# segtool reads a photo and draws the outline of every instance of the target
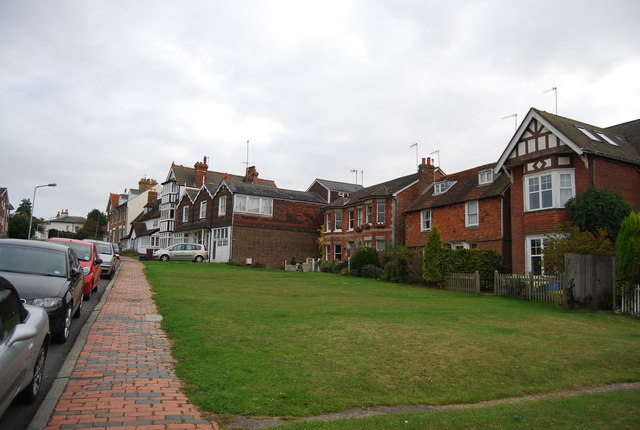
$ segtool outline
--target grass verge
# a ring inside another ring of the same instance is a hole
[[[203,410],[219,414],[299,417],[349,409],[356,406],[471,403],[486,400],[640,380],[640,321],[619,315],[562,311],[548,305],[490,296],[478,296],[320,273],[304,273],[249,269],[227,265],[147,262],[145,272],[155,293],[154,297],[164,318],[163,327],[171,338],[179,376],[186,384],[188,396]]]

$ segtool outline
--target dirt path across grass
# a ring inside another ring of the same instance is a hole
[[[562,398],[601,393],[640,389],[640,382],[633,383],[622,383],[584,389],[540,394],[486,401],[470,404],[457,404],[433,406],[425,405],[401,406],[380,406],[368,408],[354,408],[341,412],[331,413],[297,419],[286,419],[275,417],[264,418],[237,416],[230,420],[226,420],[215,417],[222,428],[261,429],[290,424],[297,422],[320,421],[330,421],[342,419],[352,419],[399,413],[442,411],[458,409],[471,409],[487,407],[504,404],[517,403],[528,401],[556,398]]]

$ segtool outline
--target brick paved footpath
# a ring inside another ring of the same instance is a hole
[[[138,430],[183,429],[217,429],[217,424],[203,420],[198,412],[181,391],[181,383],[174,371],[174,361],[171,355],[169,341],[160,326],[160,319],[155,304],[151,298],[151,290],[142,271],[142,263],[129,259],[124,259],[116,280],[101,311],[89,332],[87,341],[80,355],[67,385],[57,404],[46,428],[50,430],[69,429],[134,429]]]

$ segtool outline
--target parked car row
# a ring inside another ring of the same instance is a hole
[[[37,395],[42,381],[44,366],[50,340],[63,344],[69,337],[72,319],[80,317],[84,301],[90,299],[91,293],[97,290],[105,266],[106,276],[111,277],[117,268],[119,257],[113,246],[107,242],[52,238],[47,242],[12,239],[0,239],[0,416],[17,396],[32,402]],[[111,245],[109,252],[102,244]],[[103,256],[109,256],[106,265]],[[98,244],[103,252],[99,253]]]

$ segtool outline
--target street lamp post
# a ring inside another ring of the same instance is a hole
[[[39,188],[44,187],[55,187],[58,185],[55,183],[48,183],[50,184],[39,185],[34,188],[33,198],[31,206],[31,211],[29,223],[28,235],[27,239],[30,240],[31,238],[31,233],[32,221],[35,205],[36,190]]]

